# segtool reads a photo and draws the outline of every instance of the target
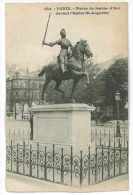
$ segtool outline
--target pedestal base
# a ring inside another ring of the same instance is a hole
[[[52,144],[73,145],[75,149],[79,150],[83,149],[88,148],[88,146],[91,142],[91,111],[93,111],[95,107],[91,107],[85,104],[55,104],[53,105],[40,105],[32,107],[33,119],[33,140],[35,141]]]

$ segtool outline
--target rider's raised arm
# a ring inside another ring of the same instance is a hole
[[[58,44],[59,44],[59,39],[58,41],[50,42],[45,43],[47,42],[43,42],[43,45],[46,45],[52,47]]]

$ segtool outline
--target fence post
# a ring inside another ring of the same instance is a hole
[[[63,148],[61,148],[61,183],[64,183],[64,176],[63,163],[63,157],[64,159],[63,152]]]
[[[114,177],[115,175],[115,134],[114,136]]]
[[[96,146],[95,159],[95,184],[97,181],[97,148]]]
[[[17,119],[17,115],[16,106],[16,100],[15,102],[15,121]]]
[[[84,152],[80,151],[80,185],[82,185],[83,175],[82,171],[83,171],[82,163],[83,159],[83,153]]]
[[[110,177],[110,146],[109,144],[108,151],[108,180]]]
[[[25,140],[23,143],[23,175],[25,175]]]
[[[88,151],[88,186],[90,183],[90,146],[89,144]]]
[[[70,158],[71,168],[71,186],[72,184],[72,179],[73,173],[72,175],[73,167],[73,149],[71,145],[71,154]]]
[[[37,178],[39,178],[39,142],[37,142]]]
[[[55,154],[55,145],[53,143],[53,183],[55,181],[54,168],[55,164],[54,166]]]
[[[97,127],[95,130],[95,147],[97,147]]]
[[[121,142],[119,146],[120,147],[119,150],[120,150],[120,154],[119,165],[119,175],[121,175],[121,152],[122,148],[121,147]]]
[[[111,144],[110,135],[110,128],[109,130],[109,148]]]
[[[47,147],[45,145],[45,157],[44,162],[45,160],[44,165],[44,179],[47,180]]]
[[[114,139],[114,148],[115,146],[115,127],[114,130],[114,137],[113,135]]]
[[[103,159],[104,155],[103,144],[102,146],[102,182],[103,180],[104,168],[104,163],[103,165],[104,157]]]
[[[104,144],[106,147],[106,142],[105,131],[105,127],[104,129]]]
[[[30,143],[30,149],[29,153],[30,153],[29,166],[29,176],[33,177],[32,176],[32,145]]]
[[[13,165],[12,167],[13,164],[12,159],[13,161],[12,157],[13,151],[12,139],[11,142],[11,173],[12,171]]]
[[[17,151],[16,164],[16,173],[19,173],[19,144],[17,144]]]
[[[125,127],[124,129],[124,148],[125,146]]]
[[[127,174],[128,172],[128,159],[129,161],[128,156],[128,140],[127,143]]]
[[[100,129],[100,147],[101,145],[101,127]]]

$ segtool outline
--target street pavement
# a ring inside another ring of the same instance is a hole
[[[32,178],[25,176],[15,174],[11,173],[7,173],[6,178],[6,190],[9,192],[58,192],[93,192],[117,191],[127,191],[128,189],[128,175],[125,175],[114,178],[98,184],[86,186],[87,187],[82,186],[82,187],[67,186],[46,181]]]

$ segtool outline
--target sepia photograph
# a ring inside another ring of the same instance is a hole
[[[5,30],[6,90],[6,117],[5,115],[6,126],[6,191],[11,192],[96,192],[128,191],[129,179],[128,174],[129,142],[128,119],[128,3],[112,2],[89,2],[83,3],[79,2],[67,3],[60,2],[56,3],[6,3],[5,8]]]

